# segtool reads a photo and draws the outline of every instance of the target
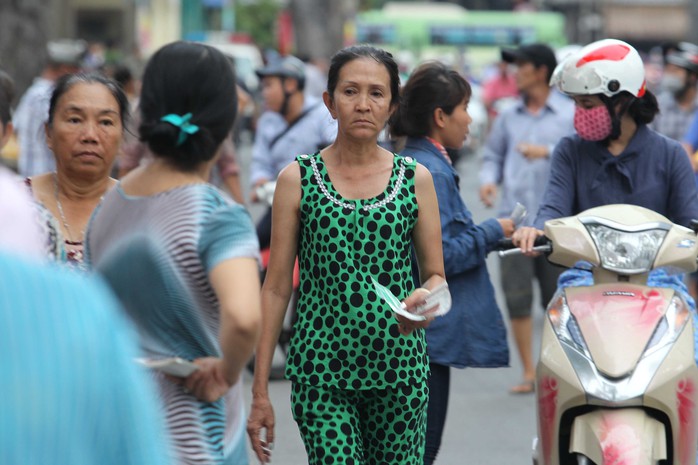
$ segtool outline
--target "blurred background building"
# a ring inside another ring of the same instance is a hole
[[[628,41],[641,51],[646,61],[648,85],[657,87],[662,73],[662,47],[670,42],[698,41],[698,0],[420,0],[122,0],[0,0],[0,67],[14,78],[16,86],[16,103],[46,63],[46,43],[50,40],[64,38],[85,40],[90,46],[84,63],[87,68],[116,69],[117,65],[127,66],[137,84],[147,57],[164,44],[180,39],[200,41],[214,45],[235,59],[240,83],[258,103],[256,68],[268,57],[292,53],[312,64],[319,75],[326,71],[329,57],[343,46],[354,43],[370,43],[391,51],[397,59],[404,80],[415,66],[425,59],[437,59],[458,69],[473,84],[474,94],[470,110],[474,117],[469,140],[475,148],[482,142],[488,127],[487,111],[480,104],[482,84],[496,72],[500,49],[530,42],[543,42],[553,47],[561,57],[576,46],[607,36]],[[243,113],[254,122],[255,110],[253,104]],[[4,158],[14,144],[8,144],[0,158]]]
[[[571,41],[585,43],[606,37],[615,37],[633,43],[636,47],[646,49],[665,41],[680,41],[684,40],[695,41],[696,28],[690,25],[695,24],[696,14],[695,10],[698,2],[689,0],[545,0],[540,2],[544,6],[564,13],[566,17],[567,33]]]
[[[19,2],[0,2],[0,66],[16,77],[19,95],[41,68],[45,54],[43,47],[47,40],[58,38],[80,38],[97,45],[93,53],[106,61],[137,56],[140,60],[165,43],[181,38],[208,42],[251,44],[262,51],[273,49],[283,54],[292,53],[305,57],[327,57],[346,43],[369,41],[413,56],[412,61],[439,54],[432,46],[468,52],[476,63],[483,46],[497,47],[517,42],[539,40],[558,46],[573,43],[581,44],[603,37],[614,37],[626,40],[645,52],[665,41],[698,40],[698,2],[694,0],[481,0],[401,2],[378,0],[23,0]],[[512,20],[511,12],[520,14]]]

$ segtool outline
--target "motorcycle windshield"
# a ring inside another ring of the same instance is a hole
[[[621,283],[615,283],[586,287],[566,288],[567,301],[570,311],[575,318],[597,369],[609,378],[619,378],[627,375],[635,368],[660,320],[664,315],[674,293],[673,289],[657,288]]]

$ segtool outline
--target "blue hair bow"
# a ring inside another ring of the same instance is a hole
[[[193,113],[187,113],[181,116],[173,113],[162,117],[161,121],[167,122],[180,129],[180,131],[176,145],[179,146],[184,143],[189,135],[192,135],[199,131],[199,126],[189,123]]]

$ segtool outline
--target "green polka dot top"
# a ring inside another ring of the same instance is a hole
[[[402,301],[414,288],[411,272],[411,233],[419,215],[414,184],[416,162],[412,158],[395,155],[391,178],[385,191],[372,199],[346,200],[334,189],[320,154],[297,156],[300,165],[302,193],[300,205],[301,224],[299,235],[300,294],[297,309],[298,316],[289,350],[286,376],[297,383],[355,390],[395,387],[417,383],[427,379],[427,357],[423,330],[418,330],[407,336],[399,335],[397,322],[388,305],[378,297],[371,282],[371,276],[388,288]]]

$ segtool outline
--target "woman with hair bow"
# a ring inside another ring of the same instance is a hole
[[[245,208],[206,181],[235,120],[236,92],[234,75],[225,56],[212,47],[189,42],[173,42],[156,52],[145,67],[140,105],[141,113],[140,138],[154,155],[153,161],[130,172],[105,198],[92,220],[87,237],[88,260],[110,283],[138,330],[143,358],[154,359],[177,357],[194,363],[196,371],[174,375],[153,369],[164,407],[176,463],[248,464],[247,456],[241,374],[251,355],[258,337],[260,322],[260,288],[258,268],[258,242],[253,224]]]

